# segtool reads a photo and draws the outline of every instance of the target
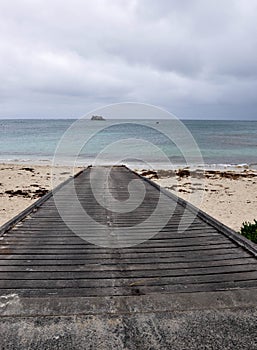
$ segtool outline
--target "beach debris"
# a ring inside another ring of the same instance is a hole
[[[213,170],[209,170],[205,172],[205,176],[208,178],[212,177],[213,178],[217,178],[219,177],[226,178],[234,180],[236,180],[240,178],[249,178],[256,177],[257,175],[256,173],[245,171],[237,173],[233,171],[221,171]]]
[[[19,190],[6,190],[5,193],[6,194],[10,195],[8,196],[10,197],[17,196],[21,196],[26,198],[31,197],[30,192],[31,191],[25,190],[17,189]]]
[[[182,177],[186,177],[190,176],[190,171],[187,169],[178,169],[176,173],[177,176]]]
[[[28,167],[24,167],[19,170],[23,170],[31,172],[35,172],[36,171],[32,168]]]
[[[149,179],[158,179],[158,175],[156,171],[148,170],[142,170],[141,175],[142,176],[147,177]]]
[[[34,199],[39,198],[45,195],[48,191],[48,189],[41,187],[42,188],[38,188],[34,191],[21,189],[15,190],[6,190],[5,193],[6,194],[10,197],[20,196],[24,198],[29,198]],[[38,184],[37,187],[39,187]]]
[[[179,191],[177,192],[191,193],[193,193],[191,191],[187,191],[186,189],[181,188],[177,190]]]
[[[48,193],[48,190],[44,188],[40,188],[36,190],[33,195],[33,198],[39,198],[43,196],[47,193]]]

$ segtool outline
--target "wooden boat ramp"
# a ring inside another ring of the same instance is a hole
[[[255,245],[196,208],[124,166],[87,168],[42,198],[18,216],[2,227],[0,245],[0,330],[1,334],[0,347],[4,349],[207,349],[257,349],[257,337],[257,251]]]

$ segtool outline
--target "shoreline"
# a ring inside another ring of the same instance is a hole
[[[152,166],[146,167],[145,163],[129,162],[124,161],[116,165],[125,165],[134,170],[156,170],[154,171],[171,170],[184,169],[199,170],[227,170],[238,171],[248,169],[246,170],[257,171],[257,163],[214,163],[192,164],[188,165],[184,163],[172,163],[172,160],[169,164],[153,162],[149,164]],[[59,167],[74,167],[74,159],[64,159],[57,163],[54,163],[54,159],[5,159],[1,158],[0,161],[0,165],[4,164],[9,165],[21,165]],[[86,167],[94,164],[94,158],[90,159],[76,160],[76,167]],[[95,165],[104,166],[112,166],[116,162],[111,160]]]
[[[138,173],[142,174],[158,184],[174,193],[178,196],[190,202],[223,223],[236,231],[238,231],[244,221],[252,221],[257,218],[257,171],[244,167],[240,167],[235,170],[201,169],[189,170],[188,168],[168,170],[163,169],[155,171],[151,170],[135,169]],[[2,225],[34,202],[48,191],[52,189],[52,165],[48,164],[41,165],[24,163],[0,163],[0,225]],[[87,166],[74,168],[66,165],[54,167],[55,180],[54,187],[68,178],[73,175],[73,169],[76,172]]]

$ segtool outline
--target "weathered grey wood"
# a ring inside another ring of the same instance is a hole
[[[257,288],[257,284],[256,279],[253,280],[243,280],[237,281],[236,286],[233,281],[223,281],[219,282],[213,281],[206,283],[189,284],[186,286],[183,284],[155,285],[150,285],[146,286],[136,285],[129,287],[107,287],[103,288],[99,287],[81,287],[73,281],[73,286],[69,286],[61,287],[61,283],[59,288],[50,288],[45,281],[45,283],[47,288],[27,288],[21,287],[18,291],[20,296],[28,298],[31,297],[47,297],[51,296],[55,298],[66,296],[67,297],[78,297],[89,296],[93,297],[102,296],[122,296],[145,295],[149,295],[153,293],[161,294],[163,293],[167,293],[167,299],[172,296],[169,295],[170,292],[175,301],[177,297],[173,294],[180,293],[206,292],[223,291],[231,291],[235,290]],[[8,295],[17,294],[17,288],[6,288],[0,289],[1,295]],[[255,305],[252,297],[252,305]]]
[[[70,184],[73,180],[78,193],[78,197],[85,210],[103,225],[98,232],[91,223],[87,225],[87,237],[92,239],[97,232],[98,243],[105,243],[106,237],[107,214],[113,219],[112,224],[124,228],[124,236],[129,240],[137,241],[137,236],[146,237],[157,228],[156,224],[145,226],[132,234],[127,234],[126,225],[131,226],[152,214],[161,192],[167,196],[159,218],[164,219],[171,209],[173,213],[165,226],[151,239],[137,245],[125,248],[106,248],[97,246],[77,236],[65,225],[57,210],[51,193],[5,226],[1,228],[2,236],[0,242],[0,313],[3,317],[0,323],[3,327],[0,347],[6,348],[5,338],[15,326],[21,335],[25,320],[36,320],[37,328],[30,326],[31,337],[35,339],[35,328],[42,329],[44,322],[48,322],[48,333],[53,325],[49,320],[39,321],[40,316],[48,316],[55,320],[55,316],[63,319],[69,315],[99,315],[106,318],[106,324],[128,317],[129,326],[125,333],[130,334],[132,327],[132,318],[136,323],[141,318],[145,320],[144,327],[147,323],[147,315],[153,314],[151,333],[158,331],[158,341],[154,344],[149,341],[145,347],[139,342],[136,348],[163,348],[173,348],[174,343],[164,341],[173,324],[174,311],[200,310],[207,309],[209,314],[213,311],[212,320],[218,318],[221,325],[230,324],[231,314],[225,310],[244,310],[244,308],[257,308],[256,292],[257,288],[257,270],[256,247],[230,230],[192,206],[147,180],[142,178],[125,167],[114,167],[111,172],[109,181],[112,195],[119,200],[126,200],[128,196],[127,186],[132,179],[141,179],[145,185],[146,193],[144,201],[137,209],[128,214],[114,214],[99,205],[93,195],[89,179],[91,168],[87,169],[78,176],[55,189],[66,209],[72,208]],[[82,229],[80,216],[71,209],[69,219]],[[248,313],[243,322],[245,329],[249,330],[249,324],[255,323]],[[202,316],[197,320],[201,332],[206,326],[206,319]],[[87,335],[88,348],[100,348],[91,338]],[[66,334],[72,325],[78,321],[72,320],[66,328],[60,328],[60,334]],[[87,329],[96,324],[93,318],[82,329]],[[168,315],[164,325],[155,319]],[[124,348],[118,345],[113,347],[113,343],[102,348]],[[68,341],[55,347],[63,350]],[[22,316],[22,322],[16,325],[17,316]],[[185,231],[178,231],[179,228],[187,227]],[[81,329],[77,333],[77,337],[81,336]],[[45,342],[41,339],[40,349]],[[223,313],[220,319],[217,312]],[[135,340],[141,338],[137,333]],[[198,349],[202,343],[202,339],[198,344]],[[248,341],[247,350],[251,347]],[[17,347],[23,350],[22,344]],[[226,349],[226,345],[218,348]],[[55,348],[50,342],[50,348]]]
[[[235,272],[241,273],[242,272],[256,272],[257,268],[256,264],[251,264],[212,267],[182,268],[167,268],[147,270],[147,269],[138,270],[128,269],[125,273],[131,277],[129,278],[140,278],[144,280],[144,278],[166,277],[187,276],[215,275],[218,274],[220,278],[224,274]],[[76,271],[69,271],[72,269],[68,269],[65,271],[34,271],[34,269],[19,271],[0,272],[0,280],[40,280],[44,279],[51,280],[65,279],[69,278],[76,279],[85,279],[85,273],[87,279],[109,279],[113,278],[114,273],[119,272],[122,276],[124,273],[124,269],[116,269],[108,270],[103,268],[96,271],[81,268]]]
[[[200,261],[193,261],[185,263],[177,261],[175,265],[174,262],[150,263],[148,261],[144,263],[135,263],[131,261],[119,265],[106,262],[107,263],[91,263],[83,264],[84,260],[78,263],[74,262],[69,262],[65,265],[64,261],[61,265],[55,264],[55,261],[48,265],[43,264],[39,264],[37,260],[37,265],[32,263],[33,267],[28,268],[29,264],[19,264],[19,260],[15,266],[15,264],[11,265],[1,265],[1,272],[36,271],[55,271],[53,272],[62,271],[108,271],[124,271],[125,268],[132,271],[145,270],[158,270],[160,269],[165,270],[172,269],[170,270],[183,269],[192,269],[199,268],[199,273],[201,272],[200,270],[205,269],[210,267],[221,268],[229,266],[236,268],[236,265],[242,266],[246,266],[249,264],[255,263],[255,258],[241,258],[235,259],[222,260]]]
[[[52,258],[48,259],[43,259],[37,256],[33,258],[25,259],[22,257],[19,259],[15,258],[9,259],[0,259],[0,266],[12,265],[27,266],[44,266],[53,265],[57,266],[64,265],[68,265],[70,266],[80,264],[90,266],[93,264],[100,264],[117,265],[117,262],[111,258],[110,259],[106,258],[99,261],[99,259],[69,259],[67,263],[67,259],[56,259]],[[249,259],[249,253],[239,251],[239,252],[230,254],[230,253],[221,254],[212,256],[207,255],[202,257],[201,255],[195,256],[187,257],[187,259],[182,255],[165,257],[161,257],[151,262],[157,264],[168,263],[175,264],[187,261],[187,263],[196,262],[201,262],[205,264],[214,261],[231,261],[232,264],[234,260],[243,259]],[[149,257],[143,258],[145,257],[130,259],[132,258],[123,258],[121,264],[149,264]]]

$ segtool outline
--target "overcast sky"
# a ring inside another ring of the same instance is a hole
[[[153,104],[166,109],[181,118],[250,119],[257,119],[257,0],[78,0],[0,0],[0,118],[79,117],[92,109],[111,103],[131,101]]]

